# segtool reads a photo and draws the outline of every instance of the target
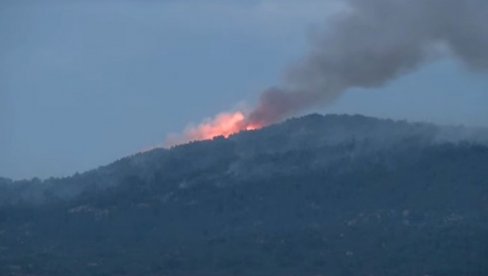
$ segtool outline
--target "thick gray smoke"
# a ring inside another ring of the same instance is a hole
[[[488,70],[488,0],[345,0],[348,9],[330,20],[324,33],[316,38],[310,52],[301,63],[291,69],[282,85],[264,92],[256,109],[250,114],[249,122],[267,125],[282,119],[286,116],[315,105],[330,103],[348,89],[357,87],[368,88],[381,86],[399,76],[412,71],[424,64],[446,55],[457,59],[473,70]]]

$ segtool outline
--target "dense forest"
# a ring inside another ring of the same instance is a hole
[[[440,126],[344,115],[308,115],[259,130],[239,133],[228,138],[217,137],[210,141],[201,141],[166,149],[157,149],[125,158],[107,166],[66,178],[37,179],[17,181],[0,178],[0,275],[189,275],[198,276],[243,275],[324,275],[488,275],[488,133],[486,129]]]

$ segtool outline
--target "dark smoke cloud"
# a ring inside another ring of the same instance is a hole
[[[315,39],[310,52],[301,62],[290,69],[283,84],[279,87],[270,89],[264,92],[256,109],[250,114],[249,121],[264,124],[273,123],[301,110],[316,105],[330,103],[349,88],[372,88],[381,86],[399,76],[413,71],[424,64],[446,55],[457,59],[472,70],[486,72],[488,68],[488,0],[344,0],[348,9],[328,21],[327,29]]]

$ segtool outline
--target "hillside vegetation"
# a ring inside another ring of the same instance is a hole
[[[159,149],[125,158],[107,166],[68,178],[58,179],[13,181],[0,178],[0,275],[191,275],[195,276],[246,275],[433,275],[488,275],[488,136],[486,130],[460,127],[442,127],[429,124],[400,122],[357,116],[335,115],[309,115],[256,131],[244,132],[225,139],[219,136],[211,141],[196,142],[168,149]]]

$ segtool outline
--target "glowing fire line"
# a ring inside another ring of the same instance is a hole
[[[249,131],[258,129],[262,127],[260,125],[247,122],[245,115],[241,112],[235,112],[231,113],[221,113],[211,119],[206,120],[197,126],[187,127],[183,134],[179,135],[170,135],[166,142],[166,146],[172,146],[192,141],[213,139],[214,137],[223,136],[227,138],[231,135],[243,131]]]

